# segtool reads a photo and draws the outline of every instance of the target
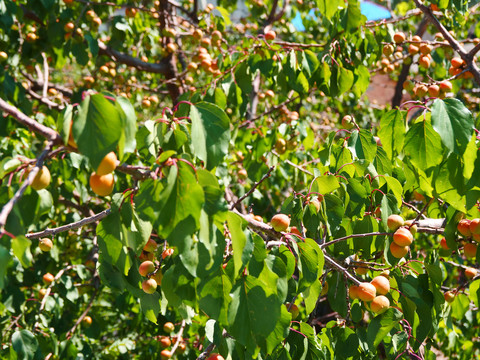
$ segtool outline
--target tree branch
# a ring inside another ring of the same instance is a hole
[[[56,228],[50,229],[47,228],[46,230],[34,233],[26,234],[25,237],[31,239],[39,238],[41,237],[54,235],[58,233],[76,229],[88,224],[98,221],[104,218],[110,214],[111,209],[107,209],[95,215],[80,220],[76,222],[61,226]]]
[[[165,74],[168,70],[168,66],[163,60],[158,63],[153,63],[145,62],[139,59],[126,54],[120,52],[109,47],[102,42],[98,40],[99,52],[100,55],[105,55],[120,63],[130,66],[134,67],[139,70],[148,72],[152,73],[156,73]]]
[[[266,179],[271,176],[271,172],[274,170],[275,166],[271,166],[267,173],[257,182],[256,182],[248,192],[241,197],[234,203],[232,204],[230,209],[232,210],[233,209],[247,197],[254,192],[255,189]]]
[[[14,195],[3,207],[0,213],[0,231],[4,229],[7,219],[15,204],[21,197],[25,191],[28,186],[31,185],[37,174],[39,172],[43,165],[44,160],[51,149],[52,145],[52,142],[48,142],[45,148],[37,159],[35,167],[30,171],[27,177],[21,186]]]
[[[79,324],[81,323],[90,310],[93,304],[95,298],[98,292],[98,288],[97,290],[96,288],[86,308],[77,320],[74,325],[66,334],[66,338],[69,339],[74,333]]]
[[[439,30],[450,45],[460,56],[467,63],[467,67],[474,77],[476,82],[480,85],[480,70],[473,60],[474,53],[466,51],[461,45],[447,30],[439,21],[434,15],[431,9],[423,4],[418,0],[414,0],[417,7],[420,8],[423,12],[429,19],[435,27]]]
[[[27,127],[31,130],[41,135],[51,141],[53,146],[64,142],[61,137],[57,132],[52,129],[41,124],[26,115],[17,108],[9,104],[0,97],[0,109],[6,112],[15,118],[19,122]]]

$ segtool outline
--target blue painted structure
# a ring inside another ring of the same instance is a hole
[[[391,15],[387,8],[368,0],[364,0],[360,2],[361,13],[366,16],[368,21],[374,21],[391,18]],[[302,20],[298,12],[292,22],[295,27],[298,31],[304,31],[305,29],[304,24],[303,26]],[[314,18],[313,11],[308,14]]]

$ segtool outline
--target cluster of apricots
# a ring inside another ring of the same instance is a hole
[[[160,352],[161,359],[170,359],[173,355],[171,350],[167,349],[179,342],[176,351],[179,353],[184,353],[186,349],[186,343],[181,336],[171,336],[170,334],[175,330],[175,325],[171,322],[166,322],[163,326],[163,331],[168,334],[168,336],[161,335],[156,338],[160,343],[161,347],[165,349]]]
[[[416,225],[410,220],[405,221],[400,215],[393,214],[388,217],[387,222],[387,226],[389,230],[394,231],[392,244],[391,242],[390,247],[390,252],[394,257],[399,259],[403,257],[408,253],[409,247],[413,241],[413,234],[415,234],[417,229]]]
[[[400,60],[407,64],[411,63],[413,57],[418,56],[417,62],[420,68],[429,69],[433,62],[431,54],[434,45],[445,42],[443,35],[440,33],[435,34],[435,42],[430,42],[423,40],[420,36],[416,35],[408,39],[406,35],[402,32],[396,32],[393,37],[394,43],[385,44],[382,50],[384,57],[378,64],[382,73],[393,73],[401,64]],[[430,97],[443,98],[452,91],[453,86],[449,80],[437,81],[426,83],[418,81],[406,80],[403,85],[404,90],[418,98],[422,98],[427,95]],[[462,75],[458,77],[467,79],[472,77],[471,72],[465,70],[467,65],[465,61],[458,57],[451,58],[451,65],[448,72],[452,76]],[[404,55],[403,43],[410,43],[406,49],[409,55]]]
[[[114,183],[114,179],[113,172],[117,165],[118,160],[116,155],[114,152],[110,152],[103,158],[100,164],[97,169],[97,171],[92,173],[90,177],[89,182],[91,188],[94,193],[100,196],[105,196],[109,195],[113,191]]]
[[[162,284],[161,283],[163,276],[162,272],[158,265],[158,263],[155,258],[155,255],[158,245],[153,239],[149,239],[147,243],[144,247],[142,253],[139,258],[142,262],[140,265],[138,270],[141,276],[148,278],[142,282],[142,288],[145,293],[149,294],[153,294],[156,290],[157,286]],[[166,248],[161,255],[163,260],[173,254],[174,250],[173,248]]]
[[[352,300],[358,299],[364,302],[367,308],[373,312],[373,313],[380,314],[386,311],[390,306],[390,300],[385,295],[389,294],[390,288],[389,275],[387,270],[380,275],[375,277],[369,282],[362,282],[358,285],[351,285],[349,288],[349,295]]]

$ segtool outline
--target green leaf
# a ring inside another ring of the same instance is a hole
[[[165,238],[169,236],[172,231],[180,221],[192,216],[198,226],[200,214],[204,201],[204,194],[202,188],[197,182],[194,172],[190,166],[182,161],[178,161],[175,165],[170,167],[168,175],[163,181],[147,180],[142,183],[135,199],[137,212],[142,219],[151,221],[157,228],[158,234]]]
[[[324,260],[323,253],[317,243],[313,239],[306,238],[304,242],[297,242],[299,260],[297,265],[299,273],[298,287],[298,291],[302,292],[319,279],[323,270]]]
[[[432,125],[436,132],[440,135],[442,142],[449,150],[461,155],[463,154],[474,132],[474,123],[472,114],[459,99],[450,98],[445,100],[436,99],[432,107]]]
[[[480,306],[480,280],[478,279],[472,282],[469,287],[469,297],[474,303],[477,307]]]
[[[18,236],[12,239],[12,248],[14,255],[18,258],[22,265],[22,266],[26,268],[32,265],[33,257],[31,253],[30,248],[32,241],[23,236]]]
[[[78,113],[73,122],[73,136],[81,153],[88,157],[93,168],[96,169],[104,157],[110,152],[116,150],[118,144],[122,136],[123,123],[122,116],[115,105],[101,94],[97,94],[87,96],[78,107]]]
[[[311,192],[317,192],[323,195],[326,194],[330,193],[340,187],[339,183],[337,179],[334,175],[324,175],[316,178],[313,183],[311,188]]]
[[[365,22],[366,17],[362,14],[360,8],[360,4],[358,0],[349,0],[348,3],[348,7],[341,20],[343,28],[348,32],[352,32],[356,31],[361,24]]]
[[[316,0],[317,7],[318,7],[321,14],[325,15],[328,20],[332,19],[332,18],[339,9],[343,4],[343,2],[339,0],[327,1],[329,0]]]
[[[5,279],[5,277],[7,269],[10,264],[10,261],[12,257],[9,252],[6,248],[0,245],[0,290],[4,289],[6,277]]]
[[[399,322],[403,316],[401,312],[397,309],[391,307],[384,313],[375,317],[368,326],[367,335],[369,345],[372,350],[377,348],[378,345],[385,339],[388,334]]]
[[[226,326],[228,323],[227,319],[228,311],[228,307],[232,299],[230,296],[230,292],[232,288],[232,284],[229,278],[225,274],[220,273],[220,268],[217,273],[212,273],[210,277],[201,280],[198,286],[199,296],[199,303],[200,307],[206,314],[219,322],[222,326]]]
[[[351,135],[348,141],[348,147],[351,152],[354,159],[364,159],[371,163],[375,157],[377,149],[376,142],[371,132],[363,129],[361,129],[359,133],[357,130],[352,131]]]
[[[119,145],[120,149],[119,153],[122,154],[125,152],[130,153],[134,152],[136,147],[136,140],[137,122],[136,124],[137,119],[134,108],[128,99],[117,95],[115,105],[120,109],[119,113],[122,119],[123,125],[123,130]]]
[[[343,67],[339,66],[338,69],[337,88],[338,86],[338,95],[341,95],[347,91],[350,90],[353,85],[354,81],[354,73],[351,71]]]
[[[411,159],[411,163],[422,170],[426,170],[441,163],[443,150],[440,137],[428,122],[424,121],[420,121],[412,126],[408,131],[406,135],[404,149],[405,155]]]
[[[28,360],[33,359],[38,347],[38,342],[34,335],[30,331],[26,330],[21,330],[13,333],[12,338],[12,346],[15,351],[17,355],[17,360]]]
[[[449,157],[447,161],[442,164],[436,177],[434,185],[439,197],[446,201],[456,209],[462,212],[466,212],[466,198],[465,194],[468,188],[465,185],[465,179],[463,175],[463,170],[461,160],[456,154],[452,153]]]
[[[228,151],[228,146],[230,138],[230,123],[228,118],[221,108],[214,104],[204,102],[200,102],[191,107],[189,116],[192,122],[192,128],[191,132],[192,140],[192,145],[195,155],[200,159],[204,161],[208,170],[214,168],[221,162]]]
[[[234,265],[234,271],[237,275],[242,268],[247,264],[251,256],[253,249],[253,243],[250,236],[243,230],[243,219],[238,215],[230,211],[227,216],[227,221],[228,225],[232,238],[233,257]]]
[[[382,143],[382,146],[385,151],[391,160],[395,155],[400,153],[403,147],[405,138],[405,123],[402,112],[399,110],[395,109],[387,112],[383,115],[380,121],[380,129],[378,133]]]

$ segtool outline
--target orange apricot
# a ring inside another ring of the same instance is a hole
[[[394,233],[393,238],[393,240],[397,245],[402,246],[409,246],[413,241],[413,236],[411,232],[408,229],[404,228],[400,228]]]
[[[390,245],[390,251],[391,253],[394,257],[399,259],[405,256],[408,252],[409,247],[407,246],[402,246],[398,245],[394,242],[393,241]]]
[[[378,276],[373,279],[370,283],[375,286],[377,294],[384,295],[386,295],[390,290],[390,283],[388,279],[386,277],[382,276]]]
[[[379,295],[374,298],[371,303],[370,306],[371,311],[375,313],[380,314],[386,311],[390,306],[390,302],[388,298],[383,295]]]
[[[375,298],[376,294],[376,290],[375,286],[370,283],[367,282],[363,282],[358,285],[358,290],[357,294],[359,299],[366,302],[372,301]]]

